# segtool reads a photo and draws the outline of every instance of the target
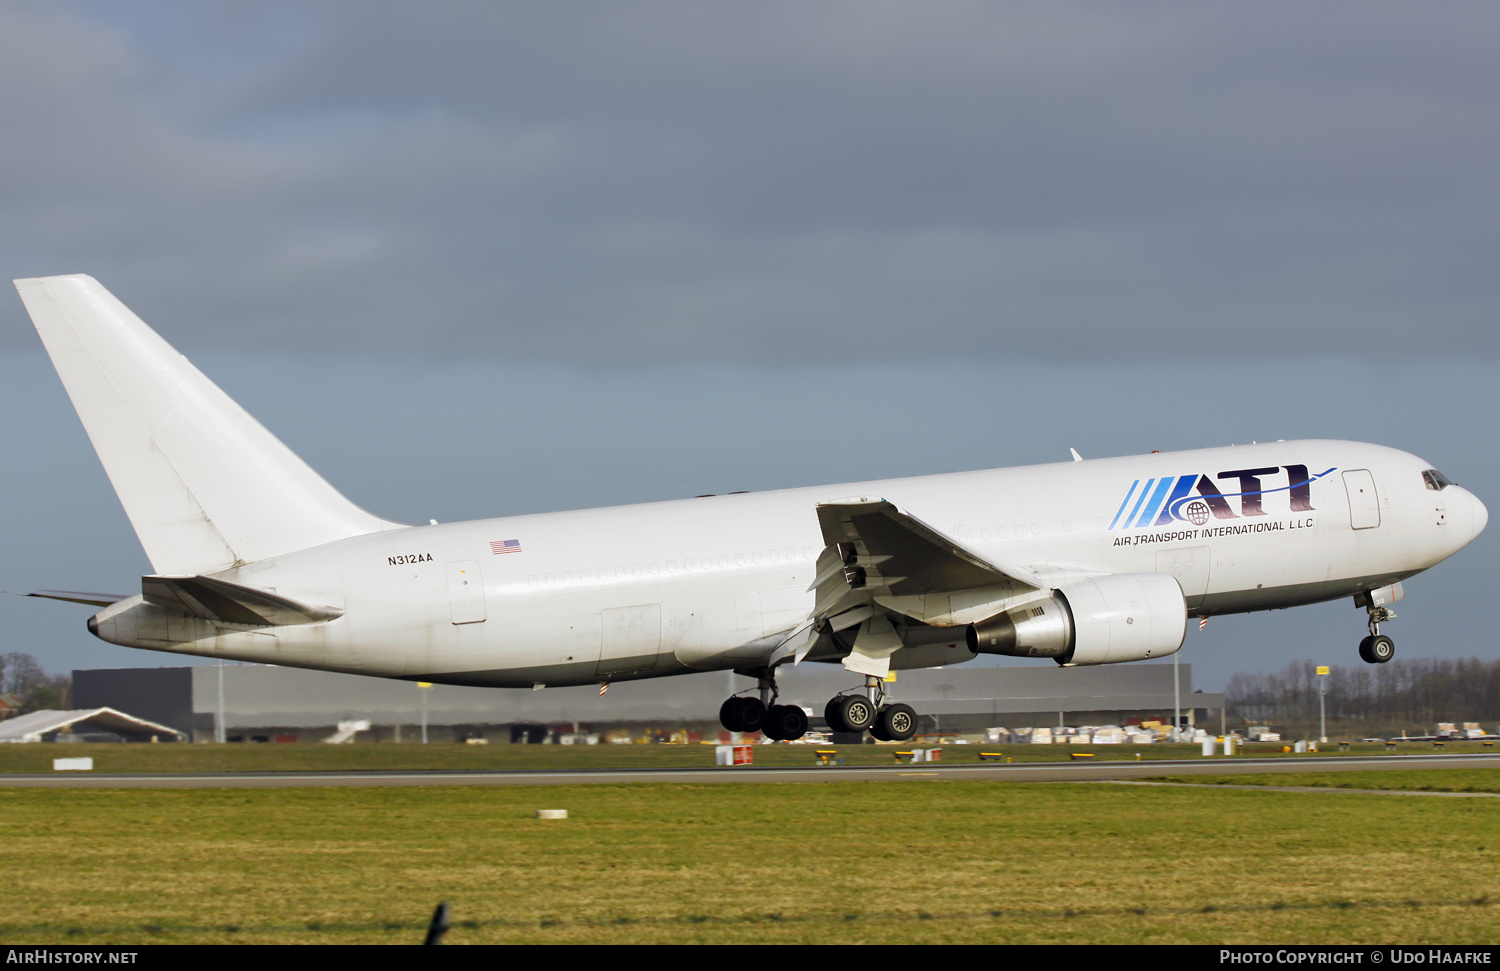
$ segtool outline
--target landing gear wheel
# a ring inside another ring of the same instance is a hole
[[[848,733],[852,731],[843,721],[839,711],[839,702],[843,699],[836,697],[827,702],[824,712],[824,718],[831,733]]]
[[[800,707],[791,705],[777,705],[770,709],[765,720],[763,730],[766,735],[774,740],[787,741],[794,741],[801,738],[806,733],[808,725],[807,715]]]
[[[719,715],[721,723],[726,730],[733,732],[752,732],[761,730],[766,718],[766,708],[757,698],[736,696],[727,699],[721,707]]]
[[[917,719],[915,711],[910,706],[898,703],[881,708],[875,723],[871,730],[873,735],[878,730],[888,741],[905,742],[915,735],[917,727]]]
[[[1359,654],[1362,660],[1368,663],[1386,663],[1394,657],[1395,649],[1393,640],[1389,636],[1376,634],[1362,639],[1359,646]]]
[[[877,716],[875,720],[871,725],[869,729],[869,733],[872,738],[879,742],[889,742],[894,740],[884,729],[881,723],[881,719]]]
[[[836,698],[831,704],[835,706],[835,715],[848,731],[859,732],[868,729],[875,719],[876,709],[868,699],[860,695],[846,695]]]

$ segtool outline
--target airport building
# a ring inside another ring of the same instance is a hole
[[[81,708],[113,708],[178,730],[193,740],[212,741],[222,718],[226,739],[244,741],[322,741],[341,733],[358,741],[408,742],[433,741],[539,742],[564,737],[642,737],[683,732],[705,739],[719,736],[718,708],[729,695],[754,689],[755,681],[725,671],[619,683],[602,692],[597,685],[528,691],[435,685],[275,666],[228,664],[203,666],[73,671],[74,704]],[[922,735],[981,735],[990,728],[1121,725],[1155,718],[1169,724],[1178,701],[1186,721],[1217,727],[1224,696],[1193,690],[1190,664],[1153,663],[1064,668],[1055,666],[955,667],[901,671],[889,695],[917,709]],[[813,729],[823,729],[822,712],[828,699],[859,684],[859,678],[834,665],[805,664],[780,676],[781,701],[810,709]]]

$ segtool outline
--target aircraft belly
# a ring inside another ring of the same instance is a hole
[[[1254,589],[1243,589],[1211,593],[1203,598],[1199,607],[1191,611],[1195,615],[1226,614],[1285,608],[1329,601],[1353,596],[1357,593],[1403,580],[1422,571],[1418,570],[1403,570],[1394,572]]]

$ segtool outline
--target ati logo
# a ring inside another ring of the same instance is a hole
[[[1335,467],[1310,476],[1305,465],[1221,471],[1215,478],[1203,473],[1146,480],[1134,481],[1108,529],[1126,529],[1168,525],[1175,521],[1184,521],[1202,527],[1211,517],[1219,519],[1264,516],[1261,496],[1289,491],[1291,512],[1311,512],[1310,493],[1311,483],[1335,471]],[[1284,470],[1289,484],[1275,487],[1263,487],[1262,478],[1281,474]],[[1238,491],[1223,492],[1215,480],[1237,480]],[[1240,509],[1237,515],[1231,508],[1229,499],[1238,499]]]

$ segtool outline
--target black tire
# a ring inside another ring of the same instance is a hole
[[[1379,663],[1372,654],[1370,649],[1374,636],[1367,636],[1360,641],[1358,650],[1360,658],[1367,663]]]
[[[906,742],[917,733],[917,715],[910,706],[898,703],[881,708],[876,724],[888,741]]]
[[[840,696],[829,700],[825,707],[824,718],[831,733],[847,733],[853,731],[843,721],[839,711]]]
[[[837,715],[839,719],[848,730],[856,732],[867,730],[873,722],[877,713],[874,705],[862,695],[852,694],[841,696],[837,699]]]
[[[764,734],[776,740],[794,741],[801,738],[807,732],[808,720],[806,713],[799,706],[779,705],[771,708],[765,721]]]
[[[1393,640],[1385,635],[1376,635],[1370,639],[1370,650],[1371,659],[1376,663],[1385,663],[1394,658],[1395,648]]]
[[[882,742],[887,742],[894,741],[883,729],[879,717],[870,725],[869,734],[875,741]]]
[[[736,696],[729,699],[720,707],[720,722],[728,731],[741,733],[761,731],[766,717],[766,709],[758,698]]]

